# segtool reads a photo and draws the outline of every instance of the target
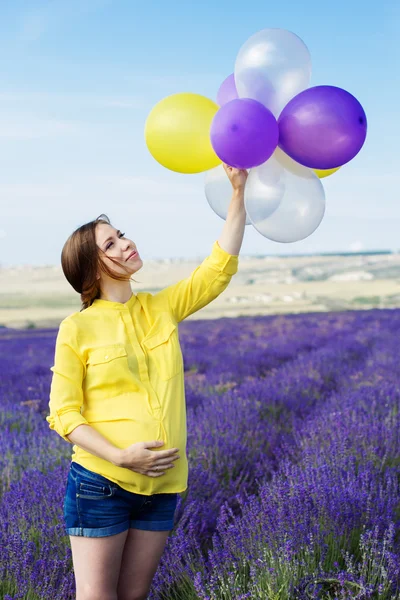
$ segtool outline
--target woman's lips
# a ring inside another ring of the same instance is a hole
[[[138,255],[137,251],[134,252],[134,253],[129,256],[127,260],[134,258]]]

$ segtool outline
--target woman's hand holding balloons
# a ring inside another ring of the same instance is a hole
[[[205,178],[205,194],[208,202],[213,211],[221,218],[226,220],[230,203],[232,198],[232,194],[233,186],[230,177],[234,176],[236,182],[236,173],[241,173],[241,178],[245,176],[247,181],[247,171],[230,167],[229,174],[226,170],[223,163],[216,167],[207,171]],[[245,224],[250,226],[251,222],[247,215],[246,218]]]
[[[230,166],[225,163],[221,163],[231,183],[234,192],[244,192],[244,189],[248,175],[248,171],[244,169],[238,169]]]

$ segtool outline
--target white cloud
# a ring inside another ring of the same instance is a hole
[[[24,41],[29,42],[39,39],[46,30],[48,26],[48,18],[45,13],[31,13],[23,16],[19,34],[19,38]]]
[[[101,97],[94,100],[95,104],[97,101],[102,106],[106,108],[111,108],[132,109],[139,108],[147,104],[145,101],[139,98],[132,97],[122,98],[113,98]]]
[[[385,173],[368,173],[366,168],[365,174],[355,171],[340,178],[340,170],[335,180],[335,175],[324,180],[327,213],[331,216],[344,216],[358,218],[387,218],[400,216],[399,207],[396,201],[397,193],[400,183],[400,175],[392,170]]]
[[[169,179],[165,178],[152,178],[145,176],[134,176],[113,175],[109,176],[98,176],[95,178],[99,187],[108,186],[112,189],[119,188],[122,193],[136,194],[142,197],[149,195],[158,195],[162,201],[163,195],[168,194],[168,196],[182,196],[187,197],[199,192],[199,186],[194,183],[190,183],[186,181],[174,181],[173,178]]]
[[[3,111],[8,110],[13,113],[20,107],[25,110],[27,105],[33,110],[42,110],[48,107],[52,109],[66,106],[67,108],[76,107],[80,109],[87,108],[111,108],[134,109],[141,108],[147,106],[148,102],[140,95],[113,95],[76,92],[66,93],[38,92],[34,91],[14,91],[0,93],[0,105]]]
[[[13,184],[0,184],[0,196],[4,199],[12,201],[29,200],[42,198],[47,200],[56,197],[68,197],[68,189],[66,188],[64,183],[56,184],[43,184],[21,183],[15,183]]]
[[[43,214],[68,208],[78,213],[83,209],[88,212],[109,212],[111,207],[116,211],[129,208],[137,215],[151,215],[152,211],[169,214],[173,211],[189,208],[193,203],[206,202],[198,185],[182,180],[173,182],[173,177],[154,178],[143,176],[130,176],[121,174],[101,175],[95,173],[80,176],[75,174],[53,180],[9,183],[9,182],[0,183],[0,199],[6,208],[7,218],[14,218],[23,213],[26,218],[33,217],[39,213]]]
[[[349,250],[353,252],[358,252],[363,250],[364,249],[364,245],[363,242],[359,241],[355,241],[351,243],[349,247]]]
[[[17,36],[20,42],[25,43],[30,43],[39,40],[49,29],[53,29],[66,22],[80,17],[85,14],[96,11],[106,5],[110,4],[112,0],[49,0],[45,2],[42,1],[41,5],[26,12],[22,15]]]
[[[81,128],[79,124],[68,121],[35,118],[18,120],[9,118],[6,120],[0,120],[0,138],[14,139],[19,140],[58,136],[63,135],[74,135],[81,132]]]

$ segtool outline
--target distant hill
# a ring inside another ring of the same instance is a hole
[[[351,251],[345,252],[335,252],[313,253],[301,253],[290,255],[285,254],[263,255],[252,255],[252,258],[265,258],[268,256],[280,258],[284,259],[291,258],[323,257],[340,256],[364,256],[385,255],[394,254],[398,253],[391,250],[372,250],[370,251],[359,251],[355,252]]]
[[[210,304],[190,317],[194,319],[208,319],[260,314],[270,314],[380,308],[395,308],[400,306],[400,254],[389,250],[274,256],[248,256],[240,255],[239,268],[226,290]],[[60,265],[43,267],[21,267],[0,269],[0,324],[18,328],[33,327],[57,327],[62,319],[81,308],[80,297],[66,281]],[[196,259],[186,260],[145,260],[142,268],[134,277],[137,283],[131,283],[134,294],[144,291],[155,294],[160,290],[191,275],[203,260],[205,256]]]

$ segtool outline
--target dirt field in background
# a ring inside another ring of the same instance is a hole
[[[239,257],[239,272],[233,277],[227,289],[214,301],[187,319],[210,319],[251,315],[266,315],[271,314],[393,307],[400,306],[400,255],[389,255],[381,257],[328,257],[324,256],[283,258],[273,257],[259,258]],[[0,269],[0,324],[12,328],[39,327],[57,327],[63,318],[80,309],[80,298],[65,279],[60,267],[23,267],[11,269]],[[153,293],[190,275],[203,259],[194,261],[174,262],[148,261],[134,277],[139,283],[131,283],[133,292],[146,291]]]

